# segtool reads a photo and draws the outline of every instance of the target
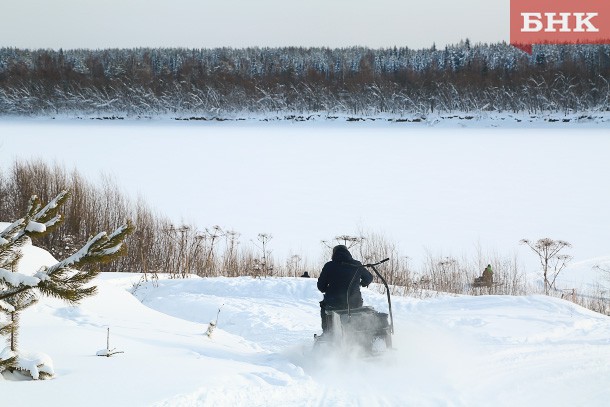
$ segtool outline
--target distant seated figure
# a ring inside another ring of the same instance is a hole
[[[489,263],[483,272],[482,277],[484,282],[490,284],[494,283],[493,282],[493,273],[492,268],[490,264]]]
[[[300,277],[305,278],[310,278],[310,276],[306,270]]]
[[[481,277],[476,277],[475,280],[475,286],[489,286],[493,285],[493,273],[492,268],[490,264],[488,264],[486,268],[484,270]]]

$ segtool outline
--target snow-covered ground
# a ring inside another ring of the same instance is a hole
[[[279,122],[275,123],[247,122],[218,123],[163,120],[0,120],[0,165],[6,170],[15,159],[38,159],[76,169],[96,183],[101,173],[108,174],[131,198],[142,196],[147,203],[176,222],[193,222],[201,228],[216,225],[242,233],[242,244],[248,245],[260,232],[274,235],[269,247],[281,262],[294,253],[318,262],[324,248],[319,242],[342,234],[357,235],[360,229],[383,234],[419,267],[429,251],[435,254],[474,257],[478,249],[510,258],[515,252],[528,271],[538,270],[537,258],[518,241],[546,237],[570,241],[575,263],[610,254],[607,243],[610,239],[610,190],[607,186],[610,163],[609,121],[574,123],[553,122],[512,124],[502,128],[484,128],[502,122],[481,119],[414,123]]]
[[[557,299],[540,296],[513,297],[509,296],[450,297],[444,296],[423,300],[393,297],[396,334],[393,349],[375,360],[312,353],[312,335],[319,331],[319,296],[313,279],[289,278],[227,278],[166,280],[139,285],[132,295],[141,275],[108,272],[95,280],[100,293],[74,308],[56,300],[45,299],[22,314],[21,348],[46,353],[53,359],[56,377],[49,381],[19,382],[0,379],[1,405],[32,406],[348,406],[606,406],[610,397],[610,318]],[[48,253],[33,247],[26,247],[22,273],[53,261]],[[381,310],[386,309],[385,296],[368,289],[362,290],[365,302]],[[106,330],[109,326],[111,347],[124,352],[108,358],[95,356],[97,351],[106,347]],[[205,334],[208,322],[215,319],[221,306],[217,328],[209,339]]]

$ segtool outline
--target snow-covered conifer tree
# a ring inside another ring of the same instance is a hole
[[[43,379],[54,375],[48,357],[27,357],[19,351],[17,341],[19,324],[19,313],[36,302],[40,294],[65,300],[73,304],[96,292],[96,286],[85,286],[100,272],[93,268],[78,270],[84,266],[109,261],[125,252],[123,241],[132,230],[131,224],[127,222],[109,235],[103,232],[91,238],[80,250],[63,260],[47,268],[42,269],[31,275],[20,273],[17,267],[21,255],[20,248],[31,238],[36,238],[48,233],[63,220],[58,211],[69,195],[67,191],[62,191],[43,208],[36,196],[31,198],[27,214],[0,232],[0,312],[6,316],[7,322],[0,322],[0,335],[7,337],[7,346],[0,354],[0,373],[7,370],[11,372],[18,371],[29,375],[34,379]]]

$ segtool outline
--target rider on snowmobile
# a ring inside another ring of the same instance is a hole
[[[373,281],[373,276],[366,268],[362,267],[360,261],[354,260],[346,245],[338,245],[333,248],[331,260],[325,264],[318,279],[317,284],[318,289],[324,294],[324,300],[320,302],[321,309],[322,327],[323,331],[327,331],[326,316],[325,311],[328,309],[348,309],[348,288],[353,279],[357,279],[352,285],[349,294],[349,308],[357,308],[362,306],[363,302],[359,286],[366,287]],[[354,275],[359,273],[359,277]]]

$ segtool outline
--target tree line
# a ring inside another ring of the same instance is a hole
[[[361,47],[339,48],[277,48],[157,49],[151,48],[88,50],[29,50],[10,48],[0,48],[0,115],[50,115],[65,114],[137,116],[146,115],[196,116],[206,118],[233,118],[256,114],[311,114],[372,116],[389,115],[396,117],[457,112],[510,112],[519,113],[605,111],[610,110],[610,45],[536,45],[529,55],[505,43],[473,45],[467,40],[452,46],[415,50],[404,47],[373,49]]]

